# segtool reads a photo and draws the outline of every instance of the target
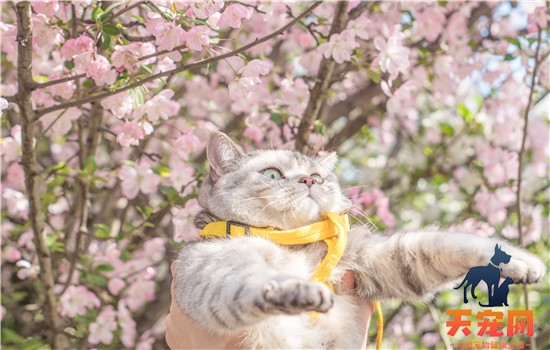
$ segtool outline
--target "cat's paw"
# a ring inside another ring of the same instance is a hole
[[[512,255],[509,263],[504,265],[502,263],[500,266],[502,270],[502,275],[513,279],[515,283],[535,283],[540,281],[544,276],[546,272],[546,267],[542,261],[539,258],[532,254],[524,251],[520,251]]]
[[[262,292],[264,304],[262,309],[267,312],[279,311],[288,314],[296,314],[307,311],[327,312],[334,304],[332,293],[325,285],[296,278],[287,278],[283,280],[273,280],[264,284]]]

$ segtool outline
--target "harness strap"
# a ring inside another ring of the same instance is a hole
[[[207,224],[200,233],[200,237],[205,238],[209,237],[232,238],[247,236],[255,236],[262,237],[280,245],[294,245],[307,244],[322,241],[326,243],[328,248],[326,256],[317,267],[311,279],[313,281],[325,284],[334,293],[334,288],[328,281],[329,276],[340,260],[344,252],[347,243],[348,233],[350,226],[348,214],[339,215],[329,212],[324,214],[321,221],[291,230],[278,231],[273,229],[253,227],[239,223],[230,221],[220,221]],[[375,305],[378,316],[377,350],[381,345],[383,327],[382,312],[380,307],[380,303],[376,300]],[[316,318],[315,314],[311,317]]]

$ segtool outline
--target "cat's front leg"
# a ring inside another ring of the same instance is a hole
[[[296,314],[306,311],[327,312],[333,304],[332,294],[326,286],[311,282],[300,275],[308,275],[300,261],[292,261],[297,258],[286,253],[289,253],[273,243],[260,238],[244,237],[239,239],[203,241],[189,244],[183,248],[178,257],[176,271],[176,298],[183,311],[195,322],[217,333],[228,333],[254,325],[275,314]]]
[[[351,231],[348,248],[345,268],[351,268],[356,271],[357,291],[361,297],[371,300],[394,298],[409,300],[418,300],[440,290],[446,283],[456,280],[465,275],[471,267],[488,265],[495,252],[495,244],[499,244],[504,252],[511,256],[510,262],[500,264],[502,277],[511,277],[514,281],[522,283],[536,283],[544,276],[546,268],[539,258],[524,250],[505,243],[471,234],[436,232],[413,232],[396,234],[390,237],[375,236]]]

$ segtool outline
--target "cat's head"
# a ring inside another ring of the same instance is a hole
[[[234,221],[258,227],[272,227],[285,230],[307,225],[320,220],[322,214],[328,212],[343,213],[350,209],[351,201],[343,195],[336,177],[332,171],[337,161],[337,155],[333,153],[313,158],[304,155],[298,152],[287,150],[258,150],[245,155],[229,137],[219,131],[210,135],[207,147],[207,156],[210,162],[210,172],[199,190],[199,202],[207,212],[220,219],[227,221]]]

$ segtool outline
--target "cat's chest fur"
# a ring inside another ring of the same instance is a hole
[[[326,313],[315,317],[310,313],[304,313],[297,315],[276,315],[249,329],[243,341],[243,348],[258,349],[265,348],[294,349],[298,348],[307,349],[358,349],[364,347],[362,334],[359,328],[361,316],[357,313],[359,309],[351,297],[346,295],[335,295],[334,300],[334,306]]]

